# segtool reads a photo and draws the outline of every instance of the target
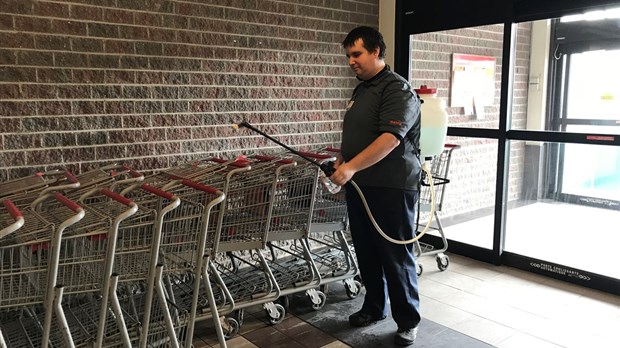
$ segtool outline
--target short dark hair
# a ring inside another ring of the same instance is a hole
[[[345,48],[353,46],[358,39],[363,39],[364,47],[367,51],[371,52],[378,48],[379,48],[379,58],[384,60],[385,56],[386,46],[382,35],[379,31],[371,27],[365,26],[360,26],[350,31],[342,43],[342,47]]]

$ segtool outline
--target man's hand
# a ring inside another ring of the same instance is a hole
[[[330,176],[330,180],[335,184],[341,186],[348,182],[352,178],[356,171],[349,163],[344,163],[337,165],[336,162],[333,167],[337,170]]]
[[[342,162],[340,155],[334,164],[335,171],[330,177],[330,179],[333,183],[341,186],[348,182],[352,178],[355,173],[371,166],[378,162],[390,153],[395,148],[401,143],[392,133],[382,133],[379,137],[372,142],[372,143],[356,156],[347,162]]]

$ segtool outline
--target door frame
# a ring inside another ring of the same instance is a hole
[[[586,11],[620,6],[620,0],[576,0],[569,3],[561,0],[540,1],[536,0],[516,0],[501,2],[490,0],[475,0],[461,3],[445,0],[439,0],[432,2],[415,2],[403,0],[396,0],[395,13],[395,27],[394,70],[408,80],[411,68],[410,53],[410,35],[446,30],[493,24],[504,24],[500,101],[499,115],[500,117],[498,129],[467,128],[463,127],[448,127],[448,136],[494,139],[498,141],[496,187],[493,240],[493,249],[490,250],[459,242],[450,241],[450,251],[498,265],[506,265],[587,287],[615,294],[620,296],[620,280],[559,265],[552,265],[568,271],[562,273],[550,272],[547,267],[535,267],[539,262],[532,258],[504,251],[504,241],[506,228],[508,177],[508,164],[511,141],[535,141],[549,143],[551,148],[562,143],[593,144],[620,147],[620,136],[607,134],[589,134],[565,132],[516,130],[510,129],[512,112],[512,85],[517,23],[554,18]],[[441,240],[436,236],[425,235],[423,240],[434,245],[441,245]],[[572,277],[576,273],[584,277]],[[484,7],[487,11],[479,11]]]

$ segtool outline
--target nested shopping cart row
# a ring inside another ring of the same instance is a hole
[[[324,245],[312,246],[310,234],[328,235],[346,230],[346,214],[335,216],[332,221],[340,230],[313,231],[313,226],[330,223],[326,205],[344,201],[326,195],[318,181],[318,167],[291,158],[252,156],[246,159],[229,161],[213,159],[178,166],[147,177],[124,167],[108,167],[66,179],[73,185],[69,187],[37,181],[38,186],[0,192],[5,208],[0,213],[0,258],[0,347],[147,346],[191,347],[195,321],[213,318],[221,344],[240,327],[244,307],[262,303],[274,324],[284,317],[284,307],[273,302],[281,296],[305,290],[319,309],[326,297],[317,296],[315,288],[331,279],[351,278],[358,273],[344,238],[318,238]],[[338,242],[327,249],[344,255],[344,261],[334,261],[338,256],[327,257],[323,247],[328,240]],[[75,182],[85,182],[77,188]]]
[[[206,270],[210,271],[215,278],[219,315],[231,314],[222,325],[234,333],[243,320],[243,309],[250,305],[263,304],[271,322],[275,324],[283,319],[285,310],[282,305],[273,303],[277,299],[292,293],[306,291],[317,309],[324,305],[325,296],[316,295],[315,288],[333,274],[326,272],[321,275],[309,246],[308,237],[316,215],[315,203],[322,201],[322,187],[317,184],[318,170],[316,166],[289,158],[261,156],[251,156],[245,159],[229,162],[213,159],[169,170],[146,180],[161,180],[166,181],[165,177],[178,177],[182,175],[218,188],[226,193],[227,198],[223,205],[217,235],[217,249],[205,254],[203,278],[207,277]],[[196,316],[192,315],[192,322],[212,316],[206,308],[198,306]],[[346,228],[346,214],[342,208],[343,215],[333,218],[338,220],[338,228]],[[193,292],[202,298],[199,303],[208,304],[203,286]],[[357,274],[357,267],[351,267],[349,271],[350,279]],[[179,287],[187,286],[184,282],[176,282]],[[324,210],[321,206],[321,214],[325,221]],[[339,203],[344,208],[344,200]]]

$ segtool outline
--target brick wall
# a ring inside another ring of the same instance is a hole
[[[140,169],[163,168],[175,163],[209,155],[232,156],[259,148],[274,147],[271,143],[246,131],[233,132],[231,122],[246,120],[275,135],[282,141],[303,148],[339,142],[340,124],[345,103],[356,82],[347,65],[340,43],[350,29],[361,24],[378,26],[378,0],[335,1],[203,0],[65,0],[61,1],[0,0],[0,180],[26,175],[32,172],[64,166],[78,172],[111,162],[123,162]]]
[[[449,104],[450,97],[452,58],[452,53],[460,53],[496,57],[495,75],[495,100],[493,104],[484,107],[485,114],[482,118],[467,114],[463,107],[447,107],[449,126],[498,129],[501,82],[503,40],[503,25],[489,25],[472,28],[467,28],[431,33],[420,34],[412,36],[412,64],[411,68],[412,84],[418,86],[423,84],[438,88],[438,96]],[[477,138],[461,138],[449,137],[448,142],[456,143],[463,146],[454,152],[450,173],[451,182],[446,192],[444,215],[461,214],[494,206],[498,145],[496,140]],[[526,121],[531,26],[529,22],[517,25],[517,49],[513,85],[514,91],[513,95],[512,124],[514,129],[523,129]],[[510,155],[510,178],[508,200],[520,199],[523,181],[524,142],[519,142],[512,145]]]

